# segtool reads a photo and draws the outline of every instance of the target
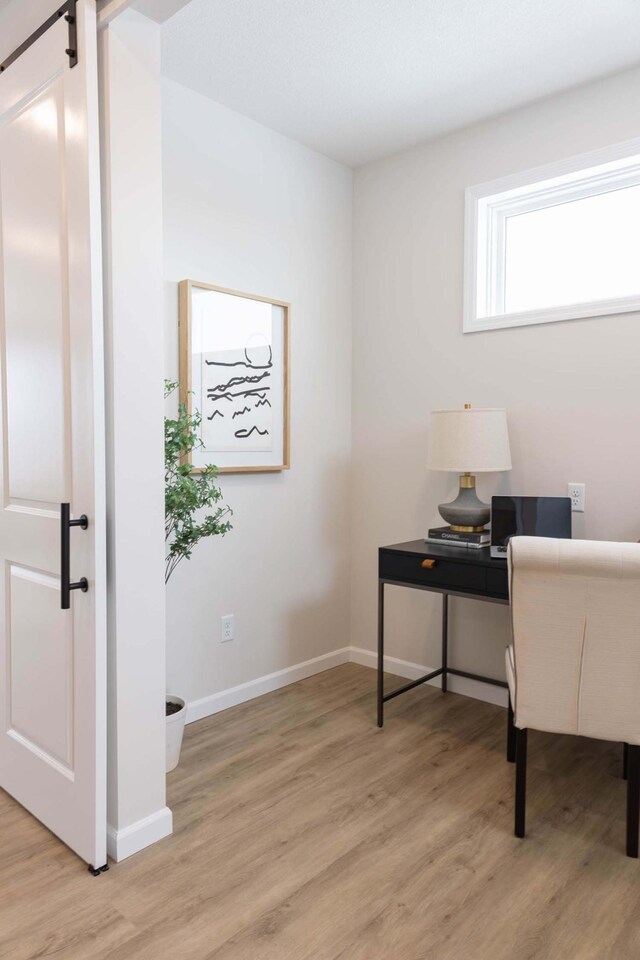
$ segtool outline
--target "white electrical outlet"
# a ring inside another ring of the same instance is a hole
[[[585,501],[586,483],[569,482],[567,486],[568,495],[571,499],[572,508],[572,512],[585,512]]]
[[[221,642],[226,642],[234,640],[234,614],[223,615],[221,619]]]

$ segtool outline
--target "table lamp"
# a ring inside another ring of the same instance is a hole
[[[475,489],[476,481],[475,473],[508,471],[512,468],[507,425],[506,411],[502,409],[472,409],[470,404],[465,404],[464,409],[432,411],[428,449],[428,468],[434,470],[455,472],[460,474],[459,494],[453,502],[438,505],[439,512],[452,531],[469,533],[482,531],[490,516],[490,507],[478,499]]]

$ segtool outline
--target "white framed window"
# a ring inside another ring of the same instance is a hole
[[[640,139],[466,189],[465,250],[464,332],[640,311]]]

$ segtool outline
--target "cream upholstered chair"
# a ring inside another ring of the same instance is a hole
[[[509,714],[508,759],[516,762],[515,835],[525,836],[527,729],[597,738],[625,743],[625,772],[628,776],[627,799],[627,855],[638,858],[640,787],[640,544],[516,537],[509,544],[509,578],[513,641],[507,649],[506,662],[510,699]]]

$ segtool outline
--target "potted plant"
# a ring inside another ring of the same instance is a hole
[[[209,465],[197,476],[193,476],[188,454],[194,449],[203,445],[198,433],[202,417],[198,410],[189,415],[185,404],[179,404],[177,419],[165,418],[164,425],[165,447],[165,541],[167,545],[165,580],[166,585],[181,559],[190,558],[194,547],[199,541],[207,537],[226,534],[232,527],[226,518],[231,514],[230,508],[220,504],[222,493],[216,482],[218,472],[215,466]],[[166,701],[167,747],[166,771],[172,770],[178,765],[186,715],[186,702],[179,697],[167,695]],[[165,380],[165,400],[178,388],[177,382]],[[199,510],[215,508],[198,521],[195,516]]]

